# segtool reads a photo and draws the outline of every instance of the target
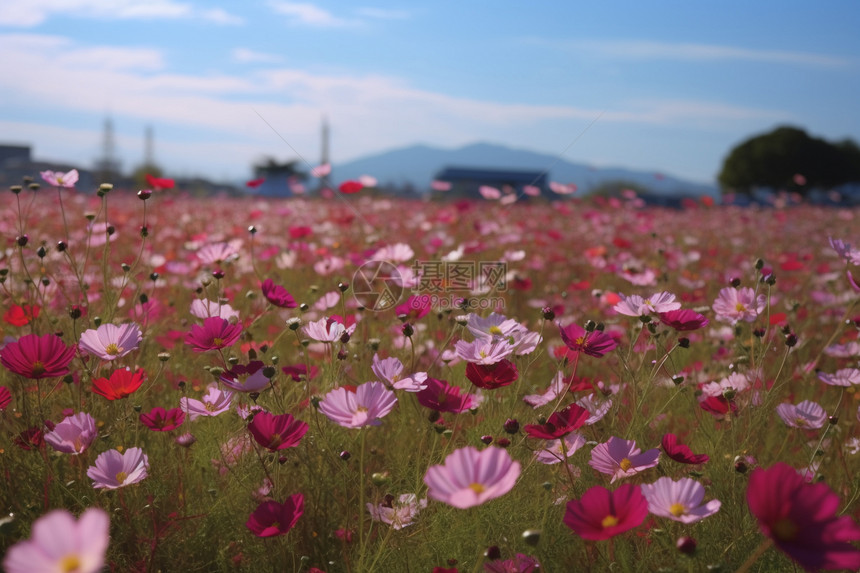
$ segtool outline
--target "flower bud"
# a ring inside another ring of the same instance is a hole
[[[137,192],[137,195],[140,200],[145,201],[149,199],[152,195],[152,190],[148,189],[142,189]]]

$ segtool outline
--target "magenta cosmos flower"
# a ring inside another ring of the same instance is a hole
[[[272,279],[267,279],[262,283],[261,288],[264,296],[272,305],[282,308],[295,308],[297,303],[287,290],[282,286],[275,284]]]
[[[242,326],[239,324],[231,324],[228,320],[218,317],[212,317],[204,319],[202,326],[198,325],[192,325],[190,332],[186,333],[185,343],[190,346],[196,352],[205,352],[211,350],[215,350],[230,346],[237,341],[242,331]]]
[[[717,320],[729,323],[733,325],[740,321],[753,322],[766,306],[766,298],[763,294],[756,297],[755,292],[752,288],[744,287],[737,289],[730,287],[724,287],[720,292],[712,307],[716,314]]]
[[[89,508],[76,520],[72,514],[65,510],[54,510],[42,516],[33,523],[31,538],[16,544],[9,549],[3,560],[3,569],[8,573],[63,572],[76,573],[97,573],[103,569],[105,556],[109,543],[110,520],[107,512],[97,508]]]
[[[462,392],[460,387],[449,385],[447,381],[431,378],[427,378],[426,383],[426,388],[415,395],[421,405],[436,411],[441,412],[461,413],[477,406],[478,401],[473,394]]]
[[[466,367],[466,377],[476,386],[480,388],[490,390],[495,389],[509,385],[518,379],[519,374],[515,365],[506,358],[494,364],[490,364],[468,363]]]
[[[149,412],[140,414],[139,418],[142,423],[151,430],[165,432],[178,428],[184,421],[186,414],[179,408],[173,408],[169,410],[159,407],[155,407]]]
[[[90,466],[87,471],[87,476],[94,481],[93,488],[116,489],[137,483],[146,478],[148,474],[148,457],[140,448],[132,447],[121,453],[115,449],[109,450],[99,455],[94,466]]]
[[[308,429],[308,424],[302,421],[296,420],[291,414],[275,415],[265,412],[258,412],[249,424],[248,429],[258,443],[271,451],[276,451],[298,445]]]
[[[571,350],[575,352],[581,352],[590,356],[600,358],[617,347],[617,343],[613,337],[601,331],[597,330],[589,332],[584,328],[574,323],[566,327],[562,327],[559,323],[560,334],[566,346]]]
[[[703,315],[691,310],[685,309],[681,309],[658,313],[661,322],[677,331],[690,331],[702,328],[709,324],[709,320]]]
[[[287,533],[294,527],[304,510],[304,499],[301,493],[288,497],[282,504],[272,500],[261,503],[250,516],[245,526],[258,537],[269,537],[282,535]]]
[[[675,481],[668,477],[662,477],[652,484],[645,484],[641,486],[642,493],[647,500],[650,513],[687,524],[694,523],[714,514],[719,511],[722,503],[718,500],[712,500],[702,506],[705,490],[702,484],[690,478],[685,478]]]
[[[584,539],[593,540],[605,540],[641,525],[648,513],[648,504],[639,487],[631,484],[625,484],[612,492],[600,486],[591,487],[579,500],[571,500],[567,504],[563,522],[576,534]]]
[[[361,385],[353,392],[343,387],[334,389],[327,394],[319,404],[319,410],[331,420],[347,428],[359,428],[369,425],[380,425],[379,419],[391,412],[397,401],[396,395],[381,382],[368,382]]]
[[[611,483],[620,478],[625,478],[657,465],[659,460],[659,450],[652,449],[642,453],[634,441],[628,441],[612,436],[607,442],[595,446],[591,453],[591,459],[589,463],[595,470],[612,476]]]
[[[668,433],[663,436],[661,446],[668,457],[677,462],[685,464],[699,464],[708,462],[710,458],[705,454],[693,454],[692,450],[686,445],[679,442],[677,436],[671,433]]]
[[[75,346],[66,346],[59,337],[53,334],[40,335],[28,334],[13,342],[8,343],[0,352],[0,363],[14,373],[30,379],[38,379],[64,376],[70,372],[68,366],[75,356]]]
[[[102,324],[96,329],[89,329],[82,333],[78,346],[82,350],[105,361],[110,361],[124,356],[137,349],[142,338],[139,326],[134,323],[127,323],[122,325]]]
[[[550,416],[546,423],[538,425],[526,425],[523,429],[530,437],[547,440],[558,439],[583,426],[590,415],[589,411],[576,404],[572,404],[561,410],[554,413]]]
[[[816,571],[820,569],[839,569],[860,570],[860,551],[849,542],[860,541],[860,528],[850,516],[837,517],[840,507],[840,498],[825,483],[809,484],[792,467],[779,462],[768,469],[757,468],[751,474],[747,491],[747,500],[751,512],[757,519],[762,533],[771,538],[776,546],[808,571]]]
[[[520,464],[512,459],[506,450],[493,447],[480,451],[473,447],[467,447],[452,452],[445,460],[444,464],[429,467],[423,481],[429,487],[428,496],[433,499],[461,509],[479,505],[505,494],[513,488],[520,474],[521,468]]]
[[[83,412],[68,417],[54,426],[53,430],[44,435],[44,440],[57,451],[70,454],[80,454],[88,448],[97,435],[96,421],[90,414]]]
[[[0,412],[5,411],[11,402],[12,401],[12,397],[11,393],[8,388],[0,385]]]

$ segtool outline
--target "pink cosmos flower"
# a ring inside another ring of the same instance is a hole
[[[829,240],[831,246],[838,255],[848,263],[856,265],[860,265],[860,250],[852,248],[851,244],[847,243],[840,239],[835,239],[831,237]]]
[[[343,387],[334,389],[327,394],[319,404],[319,410],[331,420],[347,428],[359,428],[369,425],[381,425],[379,419],[390,413],[397,401],[396,395],[381,382],[368,382],[360,385],[354,393]]]
[[[190,415],[191,422],[202,416],[216,416],[230,409],[233,393],[229,391],[223,391],[213,384],[208,387],[207,395],[203,396],[202,401],[186,397],[180,398],[180,406],[183,411]]]
[[[205,352],[209,350],[216,350],[230,346],[236,342],[241,334],[243,327],[239,324],[231,324],[228,320],[218,317],[211,317],[205,319],[202,326],[198,325],[192,325],[190,332],[186,333],[185,343],[190,346],[196,352]]]
[[[75,357],[75,346],[67,347],[60,338],[53,334],[48,334],[41,336],[29,334],[5,345],[0,352],[0,363],[14,373],[29,379],[39,379],[63,376],[69,373],[68,365]]]
[[[537,573],[541,571],[539,562],[532,557],[518,552],[514,558],[506,560],[489,561],[484,563],[484,573]]]
[[[475,447],[466,447],[454,451],[446,458],[444,464],[429,467],[423,481],[429,487],[428,496],[433,499],[461,509],[477,506],[507,493],[513,488],[520,474],[521,468],[520,464],[512,459],[505,449],[491,447],[479,452]]]
[[[232,389],[242,392],[258,392],[270,385],[270,381],[263,373],[263,369],[264,365],[262,361],[252,361],[245,365],[237,364],[220,376],[220,382]]]
[[[173,408],[169,410],[160,407],[156,407],[147,413],[141,413],[139,417],[140,421],[151,430],[165,432],[178,428],[184,421],[186,414],[179,408]]]
[[[782,551],[808,571],[816,571],[822,569],[843,569],[855,571],[860,569],[860,551],[849,542],[860,541],[860,528],[850,516],[838,516],[841,504],[839,497],[825,483],[809,484],[791,467],[778,462],[768,469],[757,468],[751,474],[747,491],[747,500],[751,512],[757,519],[762,533],[772,539],[777,548]]]
[[[102,571],[110,538],[109,534],[110,524],[108,513],[98,508],[89,508],[83,512],[77,521],[67,510],[54,510],[38,518],[33,524],[31,538],[20,542],[9,548],[3,560],[3,569],[8,573],[64,572],[85,573],[97,573]]]
[[[381,359],[375,353],[372,361],[371,368],[375,375],[380,379],[395,389],[404,390],[408,392],[418,392],[426,388],[427,373],[421,372],[403,378],[402,373],[404,367],[399,359],[392,357]]]
[[[829,385],[847,387],[853,385],[860,385],[860,369],[856,368],[846,368],[838,370],[832,374],[821,372],[818,373],[818,378],[823,382]]]
[[[96,421],[89,413],[81,412],[67,418],[55,425],[52,431],[44,434],[44,440],[57,451],[64,453],[76,455],[82,453],[90,446],[97,435]]]
[[[110,361],[124,356],[137,349],[142,337],[139,326],[134,323],[129,323],[117,325],[107,323],[101,325],[96,329],[89,329],[82,333],[78,345],[81,350],[106,361]]]
[[[659,451],[655,448],[642,453],[634,441],[628,441],[612,436],[607,442],[599,444],[592,449],[590,464],[595,470],[612,476],[611,483],[620,478],[625,478],[657,465],[659,460]]]
[[[245,526],[258,537],[269,537],[282,535],[287,533],[294,527],[304,510],[304,499],[301,493],[288,497],[282,504],[272,500],[261,503],[249,517]]]
[[[678,442],[678,437],[672,433],[668,433],[663,436],[661,445],[667,456],[677,462],[687,464],[699,464],[708,462],[710,458],[705,454],[693,454],[691,449],[687,446]]]
[[[545,441],[544,448],[535,452],[535,460],[541,463],[549,465],[555,464],[572,455],[582,447],[586,442],[585,437],[578,433],[573,432],[559,439]],[[564,442],[564,447],[562,447],[562,439]]]
[[[677,331],[690,331],[702,328],[709,324],[709,320],[703,315],[691,310],[685,309],[681,309],[658,313],[660,321],[670,327]]]
[[[276,451],[297,446],[309,428],[307,423],[297,420],[291,414],[275,415],[265,412],[257,412],[249,424],[248,429],[256,441],[262,446],[272,451]]]
[[[767,303],[766,296],[762,294],[756,297],[755,292],[752,288],[748,287],[737,288],[725,287],[720,292],[712,307],[716,314],[716,319],[733,325],[740,321],[753,322],[764,309]]]
[[[514,346],[506,339],[499,339],[489,342],[483,339],[477,339],[471,342],[467,342],[462,340],[456,342],[455,347],[455,351],[458,357],[468,362],[488,365],[497,363],[506,358],[514,351]]]
[[[149,467],[147,455],[139,448],[131,447],[121,453],[115,449],[106,451],[99,455],[94,466],[90,466],[87,472],[87,476],[94,480],[93,487],[97,489],[101,488],[108,489],[116,489],[140,482],[147,477]]]
[[[517,331],[526,329],[520,323],[513,319],[509,319],[503,315],[494,312],[485,318],[473,313],[469,314],[466,326],[476,339],[481,339],[487,342],[491,342],[500,338],[507,338],[513,335]]]
[[[551,402],[557,398],[569,385],[562,372],[558,372],[554,378],[550,385],[544,393],[524,396],[523,401],[534,408],[538,408]]]
[[[293,308],[297,307],[297,303],[287,290],[282,286],[275,284],[272,279],[267,279],[262,283],[261,287],[263,294],[267,301],[275,306],[282,308]]]
[[[604,418],[611,408],[613,404],[611,399],[600,400],[593,393],[577,400],[575,404],[587,410],[590,415],[585,421],[583,425],[592,425]]]
[[[8,388],[0,385],[0,412],[5,411],[11,402],[12,401],[12,397],[11,393]]]
[[[788,403],[779,404],[776,409],[778,414],[785,424],[790,427],[809,429],[818,429],[822,427],[827,420],[828,416],[826,412],[819,404],[808,400],[803,401],[796,405]]]
[[[420,511],[427,507],[427,499],[421,499],[419,500],[415,494],[403,494],[396,498],[389,496],[380,504],[367,503],[366,506],[369,513],[374,521],[380,521],[389,525],[395,530],[399,530],[412,524]]]
[[[341,321],[334,317],[324,318],[317,321],[308,323],[303,329],[306,335],[311,338],[320,342],[333,342],[339,340],[345,332],[351,335],[355,332],[356,325],[354,324],[348,327]]]
[[[626,296],[619,293],[621,301],[614,306],[614,310],[620,314],[637,317],[653,313],[663,313],[680,309],[681,303],[675,301],[675,295],[668,292],[660,292],[654,294],[647,298],[637,295]]]
[[[196,252],[196,256],[200,262],[206,265],[219,265],[224,262],[238,258],[238,252],[231,244],[222,242],[206,245],[202,247]]]
[[[687,524],[694,523],[714,514],[720,509],[721,504],[720,500],[712,500],[702,506],[705,490],[702,484],[690,478],[685,478],[675,481],[668,477],[662,477],[652,484],[645,484],[641,486],[642,492],[648,503],[650,513]]]
[[[563,328],[559,323],[560,334],[566,346],[571,350],[575,352],[582,352],[587,355],[599,358],[603,356],[617,347],[617,343],[613,337],[601,331],[597,330],[590,332],[577,324],[573,323]]]
[[[40,174],[43,180],[54,187],[73,188],[79,179],[79,172],[75,169],[73,169],[66,173],[58,171],[42,171]]]
[[[213,317],[219,317],[227,320],[239,318],[239,312],[234,309],[226,302],[213,301],[200,299],[194,299],[191,304],[190,309],[190,313],[197,318],[202,319]]]
[[[461,393],[461,388],[451,385],[447,381],[427,377],[426,388],[415,395],[421,405],[439,412],[443,412],[460,413],[471,409],[477,406],[478,402],[477,398],[473,395],[465,392]]]
[[[600,486],[591,487],[579,500],[572,500],[567,503],[563,523],[585,540],[605,540],[641,525],[648,513],[648,504],[639,487],[631,484],[624,484],[612,492]]]

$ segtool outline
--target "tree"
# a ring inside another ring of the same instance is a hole
[[[860,181],[860,147],[850,139],[833,144],[823,139],[811,137],[801,129],[788,126],[782,126],[769,133],[753,137],[733,148],[724,162],[718,180],[724,191],[749,193],[756,187],[794,190],[802,193],[811,188],[829,189],[842,184]],[[802,174],[803,179],[795,178]]]

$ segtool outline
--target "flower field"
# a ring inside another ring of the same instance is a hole
[[[754,571],[860,569],[860,420],[860,225],[860,211],[812,207],[750,208],[689,203],[682,211],[644,207],[635,198],[500,202],[422,202],[351,194],[322,199],[193,198],[173,192],[73,191],[55,179],[54,186],[8,191],[0,214],[3,346],[0,354],[0,552],[6,572],[297,571],[307,572]]]

